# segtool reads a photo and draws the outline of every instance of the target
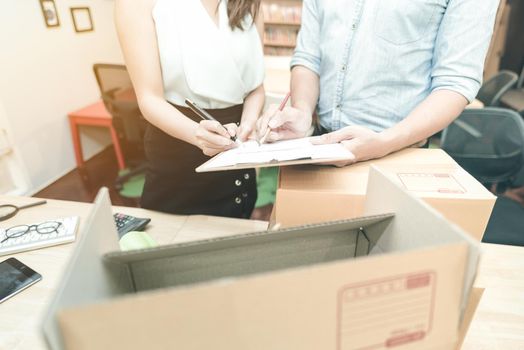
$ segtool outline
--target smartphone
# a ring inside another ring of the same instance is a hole
[[[0,263],[0,303],[1,303],[24,290],[42,279],[42,276],[15,258],[10,258]]]

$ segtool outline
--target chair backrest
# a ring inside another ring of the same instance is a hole
[[[518,80],[518,75],[512,71],[503,70],[483,84],[477,96],[478,100],[482,101],[485,106],[497,107],[500,103],[500,99],[504,94],[515,86]]]
[[[524,64],[523,67],[517,84],[517,88],[519,89],[524,88]]]
[[[144,134],[146,123],[141,115],[130,77],[125,66],[116,64],[93,64],[93,70],[100,89],[102,99],[107,109],[113,118],[113,124],[119,137],[123,142],[124,149],[129,148],[123,153],[136,153],[135,148],[139,148],[138,153],[142,153],[143,136]]]
[[[93,69],[102,95],[108,94],[109,95],[113,94],[119,90],[132,89],[132,83],[126,68],[125,65],[111,64],[94,64]]]
[[[467,109],[443,132],[441,147],[466,170],[483,183],[511,181],[512,177],[518,173],[524,162],[524,122],[519,114],[511,110],[499,108],[486,108],[482,109]]]

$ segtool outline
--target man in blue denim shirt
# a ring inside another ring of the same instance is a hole
[[[342,142],[355,156],[353,162],[382,157],[394,151],[420,143],[452,122],[475,97],[481,85],[484,61],[490,41],[499,0],[304,0],[302,24],[292,62],[291,88],[292,104],[279,113],[273,105],[260,120],[259,133],[264,134],[267,127],[271,128],[268,141],[305,136],[312,123],[312,115],[316,110],[320,125],[327,133],[315,141],[319,143]]]

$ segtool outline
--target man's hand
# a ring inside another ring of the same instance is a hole
[[[334,165],[341,167],[351,164],[355,162],[368,160],[382,157],[388,154],[389,152],[385,143],[380,133],[375,132],[367,128],[360,126],[349,126],[339,130],[312,139],[312,144],[323,144],[342,143],[348,150],[354,154],[355,158],[352,160],[334,163]]]
[[[195,132],[195,137],[197,141],[197,145],[203,152],[206,156],[213,156],[219,153],[235,147],[235,142],[231,140],[231,137],[236,135],[238,131],[238,128],[236,124],[229,124],[222,126],[219,122],[215,121],[204,120],[200,122],[198,127]]]
[[[273,142],[286,139],[291,139],[305,137],[307,134],[312,124],[312,115],[300,109],[290,107],[286,107],[281,111],[278,110],[279,105],[273,104],[268,109],[257,122],[257,135],[260,140],[266,133],[268,129],[270,130],[268,136],[265,140],[268,142]]]

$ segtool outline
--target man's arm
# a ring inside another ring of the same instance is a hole
[[[467,104],[466,97],[456,92],[448,90],[434,91],[403,120],[394,126],[380,133],[375,132],[362,126],[350,126],[322,136],[313,142],[317,144],[336,143],[342,142],[356,157],[348,162],[337,163],[336,166],[344,166],[355,162],[384,157],[388,154],[401,149],[417,144],[443,129],[453,121],[463,110]]]
[[[268,126],[271,130],[267,139],[269,142],[285,139],[305,137],[311,126],[313,116],[319,96],[320,50],[320,34],[319,11],[317,7],[317,0],[303,0],[302,23],[294,55],[291,62],[292,69],[291,76],[291,107],[286,107],[282,112],[278,111],[278,105],[272,105],[259,120],[257,130],[258,135],[265,135]]]
[[[291,77],[291,101],[292,107],[300,110],[304,113],[306,117],[310,117],[314,114],[319,97],[319,76],[308,68],[301,66],[296,66],[292,68]],[[310,126],[312,120],[308,120]]]

